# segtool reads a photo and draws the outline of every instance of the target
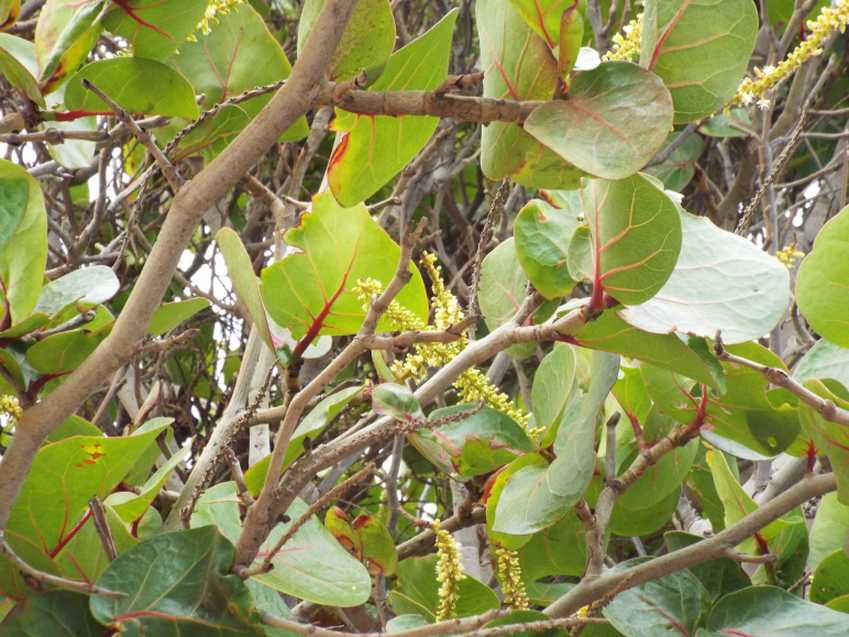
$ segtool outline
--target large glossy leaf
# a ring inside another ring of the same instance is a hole
[[[45,103],[35,76],[38,72],[35,60],[35,49],[33,44],[27,40],[0,32],[0,70],[10,85],[21,90],[30,100],[43,107]]]
[[[243,581],[238,576],[229,573],[235,554],[234,546],[213,526],[163,534],[146,540],[116,559],[98,580],[98,584],[110,590],[126,593],[121,597],[92,597],[91,610],[96,619],[103,624],[118,629],[123,635],[134,636],[153,634],[160,636],[203,635],[262,635],[262,629],[250,623],[256,618],[251,616],[252,599]]]
[[[436,579],[436,555],[431,555],[421,558],[409,558],[399,563],[396,584],[388,596],[388,602],[395,613],[416,613],[431,621],[435,620],[436,611],[439,601],[438,593],[439,583]],[[499,606],[498,598],[492,590],[473,577],[466,575],[458,584],[458,598],[456,610],[457,617],[476,615]]]
[[[47,0],[39,14],[34,36],[35,51],[40,71],[39,76],[44,93],[53,90],[83,62],[93,47],[99,35],[101,26],[96,20],[103,10],[104,0]]]
[[[620,593],[602,611],[603,616],[609,620],[614,627],[628,637],[669,637],[693,634],[702,616],[709,608],[710,598],[708,592],[697,578],[690,571],[682,570]]]
[[[84,307],[106,302],[116,294],[120,286],[120,282],[111,267],[97,265],[72,271],[46,284],[41,291],[32,313],[42,313],[48,317],[53,317],[63,312],[69,306],[79,303]]]
[[[90,82],[123,108],[131,113],[152,114],[193,119],[199,114],[192,85],[178,72],[160,62],[132,57],[119,57],[99,61],[86,65],[71,77],[65,87],[65,104],[68,109],[92,112],[111,112],[110,107],[91,91],[85,88],[84,82]]]
[[[310,331],[318,334],[345,335],[356,333],[365,317],[363,303],[353,291],[358,281],[367,278],[376,279],[385,286],[389,284],[399,263],[400,249],[374,220],[362,204],[352,208],[343,208],[337,204],[330,193],[326,192],[314,198],[312,211],[303,215],[299,226],[286,233],[286,242],[302,251],[288,256],[262,271],[261,293],[270,315],[277,324],[290,329],[294,337],[299,338]],[[412,278],[395,300],[425,322],[427,318],[427,300],[420,272],[411,264]],[[382,320],[378,329],[394,329],[389,321]],[[340,244],[339,237],[344,235],[345,241]]]
[[[427,428],[409,436],[411,443],[428,459],[438,467],[466,478],[491,472],[510,462],[522,453],[536,449],[524,430],[508,416],[491,408],[484,408],[467,417],[431,430]],[[429,415],[434,419],[455,415],[470,410],[471,405],[456,405],[436,410]]]
[[[123,438],[108,438],[97,436],[74,436],[46,445],[38,452],[12,509],[6,531],[6,537],[12,547],[23,559],[37,567],[53,572],[58,569],[51,559],[79,530],[76,526],[81,520],[92,497],[105,498],[127,473],[165,428],[164,424],[147,432]],[[24,597],[31,591],[21,583],[15,570],[4,560],[0,566],[0,589],[14,596]]]
[[[544,201],[535,199],[524,206],[517,216],[514,225],[515,250],[519,262],[526,275],[536,289],[547,298],[555,298],[568,295],[576,283],[570,276],[567,263],[568,247],[573,234],[580,224],[577,210],[557,208]]]
[[[827,456],[837,479],[837,488],[838,498],[841,503],[849,505],[849,427],[826,420],[812,407],[804,403],[799,408],[802,426],[806,435],[810,437],[816,447],[818,454]],[[829,400],[842,409],[849,409],[849,402],[833,394],[821,381],[810,380],[805,382],[806,386],[824,399]]]
[[[103,627],[96,622],[89,612],[89,598],[83,595],[66,591],[56,590],[33,597],[17,606],[13,612],[0,626],[0,637],[100,637],[103,633]]]
[[[396,34],[394,18],[389,0],[357,0],[356,6],[330,62],[328,75],[330,80],[343,80],[352,78],[364,70],[371,81],[377,78],[393,49]],[[313,25],[324,5],[324,0],[306,0],[298,26],[298,54],[301,54]]]
[[[589,174],[610,179],[622,179],[635,173],[651,159],[664,142],[672,126],[672,100],[662,81],[654,74],[628,62],[606,62],[592,70],[579,73],[573,82],[567,99],[550,101],[534,110],[524,123],[524,129],[563,158]]]
[[[164,59],[171,54],[195,31],[203,16],[208,4],[208,0],[181,0],[177,2],[151,2],[147,0],[126,0],[119,6],[115,6],[104,16],[103,23],[105,28],[126,40],[132,48],[135,57],[156,60]]]
[[[408,116],[402,117],[357,115],[338,110],[332,127],[339,132],[338,142],[328,163],[327,178],[334,195],[342,205],[352,206],[370,197],[405,167],[427,143],[438,125],[438,118]],[[458,13],[452,9],[438,24],[391,56],[381,76],[368,90],[377,91],[434,90],[444,81],[447,74],[453,29]],[[374,46],[374,33],[369,33],[367,41]],[[360,0],[358,7],[367,3]]]
[[[819,504],[810,533],[810,548],[808,558],[808,568],[812,570],[828,555],[834,551],[843,547],[849,525],[849,506],[840,503],[835,492],[824,495]]]
[[[254,271],[252,262],[238,234],[233,229],[224,227],[216,233],[216,240],[227,267],[229,277],[233,285],[237,298],[244,308],[249,318],[267,347],[273,352],[275,348],[264,304],[261,296],[258,282]]]
[[[476,3],[476,21],[480,37],[481,65],[484,72],[483,93],[485,97],[519,100],[551,100],[559,83],[558,63],[543,39],[535,33],[512,4],[503,0],[482,0]],[[489,179],[496,180],[508,177],[521,184],[534,187],[557,188],[577,188],[582,173],[516,125],[511,123],[493,122],[483,128],[481,143],[481,168]]]
[[[9,238],[0,248],[0,293],[5,309],[2,321],[5,328],[18,323],[27,317],[35,305],[39,295],[47,256],[47,225],[44,200],[39,183],[28,174],[26,170],[12,162],[0,160],[0,207],[10,218],[3,231]]]
[[[360,605],[368,599],[371,589],[371,581],[367,569],[346,551],[316,517],[312,516],[287,543],[272,561],[273,569],[265,574],[254,576],[256,581],[277,591],[322,605],[345,607]],[[215,525],[226,538],[235,543],[240,533],[239,503],[234,482],[225,482],[208,489],[199,499],[191,521],[192,527]],[[298,498],[285,513],[291,521],[276,525],[260,549],[256,562],[262,562],[279,539],[307,510],[308,506]]]
[[[667,195],[644,176],[636,175],[616,181],[591,180],[581,193],[580,199],[590,231],[590,251],[592,262],[594,284],[598,284],[611,296],[625,305],[637,305],[651,299],[666,283],[674,269],[681,249],[682,237],[681,223],[676,205]],[[580,239],[575,235],[573,244]]]
[[[208,34],[198,34],[196,42],[186,42],[166,61],[191,82],[195,92],[204,96],[204,107],[208,108],[228,98],[255,87],[285,79],[291,73],[291,66],[280,44],[269,31],[264,21],[249,3],[245,2],[235,6],[225,14],[217,16]],[[181,147],[184,154],[187,146],[194,152],[205,150],[207,157],[212,157],[230,142],[272,97],[269,93],[246,101],[217,115]],[[301,118],[283,135],[284,139],[297,139],[306,135],[308,130],[305,119]],[[179,124],[170,130],[172,135],[180,128]]]
[[[183,322],[194,315],[210,306],[210,302],[204,298],[191,298],[183,301],[175,301],[162,304],[156,311],[151,319],[148,329],[148,333],[154,336],[159,336],[175,328]]]
[[[662,78],[671,92],[675,110],[675,123],[682,123],[699,120],[721,108],[735,93],[746,71],[753,50],[758,29],[758,18],[755,4],[749,0],[646,0],[643,17],[640,64],[652,70]]]
[[[717,228],[708,218],[682,213],[683,242],[676,267],[663,288],[648,302],[619,311],[620,315],[629,323],[646,331],[658,333],[677,333],[713,338],[719,329],[726,344],[740,343],[759,338],[770,331],[782,317],[789,303],[789,273],[784,265],[744,238]]]
[[[575,380],[576,362],[574,350],[569,345],[562,343],[556,343],[551,352],[546,355],[539,364],[534,375],[531,395],[536,427],[543,427],[548,428],[559,421],[570,398]]]
[[[696,637],[710,637],[728,635],[767,635],[771,637],[799,637],[803,635],[815,635],[819,637],[844,637],[849,631],[849,614],[841,613],[806,601],[792,594],[775,587],[759,586],[737,591],[722,598],[712,609],[705,623],[706,628],[699,631]]]
[[[796,284],[796,300],[799,308],[813,328],[825,338],[842,347],[849,347],[849,261],[845,257],[849,248],[849,207],[846,207],[823,226],[816,238],[812,251],[804,258],[798,272]]]
[[[842,384],[844,388],[849,389],[849,349],[834,344],[824,339],[820,339],[798,362],[793,369],[793,377],[799,381],[814,379],[824,380],[829,378]]]

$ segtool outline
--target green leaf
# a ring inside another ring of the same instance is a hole
[[[589,485],[596,465],[595,436],[600,415],[605,401],[617,379],[619,368],[619,357],[593,351],[589,388],[581,403],[577,418],[572,422],[560,424],[554,446],[557,457],[550,465],[536,464],[525,466],[509,476],[497,501],[492,529],[497,532],[512,535],[525,535],[534,533],[552,524],[562,517],[571,506],[581,498]]]
[[[585,528],[574,512],[570,511],[555,524],[533,535],[529,542],[518,550],[523,575],[526,580],[535,580],[552,576],[567,576],[578,577],[583,574],[586,566],[586,553]]]
[[[582,347],[615,353],[671,370],[716,388],[717,382],[704,360],[675,334],[654,334],[640,330],[630,325],[612,312],[604,312],[600,317],[581,328],[570,340]]]
[[[394,575],[397,565],[397,553],[394,541],[385,524],[375,516],[367,514],[358,515],[352,522],[344,511],[337,507],[331,507],[327,512],[325,519],[325,526],[344,547],[363,563],[372,575]]]
[[[617,500],[617,504],[632,511],[652,507],[665,499],[683,483],[687,477],[698,452],[699,441],[692,441],[683,447],[677,448],[666,454],[655,464],[649,467]]]
[[[849,244],[849,207],[846,207],[824,225],[817,236],[811,252],[803,259],[798,271],[796,285],[796,300],[799,308],[814,330],[833,343],[842,347],[849,347],[849,282],[849,262],[845,257]]]
[[[203,17],[209,0],[181,0],[177,3],[169,2],[150,2],[146,0],[128,0],[120,6],[114,5],[104,18],[103,23],[105,28],[126,40],[132,48],[134,57],[155,60],[161,60],[172,54],[196,29]]]
[[[305,438],[314,438],[318,436],[349,403],[359,397],[363,390],[363,386],[354,386],[342,389],[324,398],[303,418],[293,434],[286,451],[282,468],[284,470],[304,451]],[[256,497],[259,493],[264,483],[270,459],[270,455],[258,461],[245,472],[245,482],[251,494]]]
[[[83,307],[88,307],[106,302],[116,294],[120,287],[120,282],[111,267],[97,265],[74,270],[49,282],[42,288],[33,312],[38,313],[51,317],[58,315],[73,305],[79,304]]]
[[[749,0],[646,0],[643,16],[640,64],[661,77],[669,89],[675,109],[675,124],[696,121],[717,111],[733,97],[746,72],[754,47],[759,25],[755,4]]]
[[[705,143],[699,135],[691,134],[672,153],[665,161],[660,164],[646,168],[645,172],[656,177],[662,181],[666,189],[681,192],[689,184],[695,173],[695,165],[705,148]],[[671,133],[664,145],[665,146],[674,141],[681,133],[677,131]]]
[[[420,558],[416,557],[405,559],[398,564],[396,585],[388,594],[388,601],[395,614],[412,613],[421,615],[430,621],[434,621],[439,600],[438,595],[439,584],[436,579],[436,567],[437,557],[435,554]],[[467,574],[458,584],[459,593],[456,612],[458,617],[465,617],[479,614],[498,607],[500,603],[495,593],[481,582]]]
[[[438,118],[409,116],[404,117],[359,115],[338,111],[332,128],[339,132],[336,145],[328,163],[327,178],[335,198],[344,206],[352,206],[370,197],[409,164],[430,139],[438,124]],[[453,28],[458,14],[457,10],[451,10],[431,29],[392,55],[379,79],[367,90],[380,91],[434,90],[442,84],[447,76]],[[375,35],[371,32],[363,42],[373,48]],[[353,17],[367,1],[360,0]]]
[[[793,370],[793,377],[799,382],[811,379],[823,380],[832,379],[842,384],[844,388],[849,389],[849,349],[834,344],[824,339],[819,339],[796,364]]]
[[[626,308],[618,313],[629,323],[648,332],[663,333],[677,332],[682,334],[714,338],[719,329],[726,344],[741,343],[759,338],[770,331],[784,315],[790,300],[789,273],[783,264],[744,238],[716,227],[708,218],[682,213],[683,242],[675,270],[661,290],[650,300],[638,306]]]
[[[751,118],[746,109],[740,108],[736,108],[730,110],[727,114],[723,112],[718,113],[712,117],[703,125],[699,127],[699,132],[710,137],[729,138],[747,137],[749,133],[746,131],[751,129],[752,125]]]
[[[27,202],[31,185],[25,177],[14,177],[0,180],[0,248],[8,243],[20,223],[27,208]]]
[[[75,526],[82,518],[92,497],[105,498],[123,478],[164,429],[163,425],[152,430],[127,437],[107,438],[100,436],[74,436],[44,445],[38,452],[12,509],[6,531],[6,537],[15,552],[31,565],[55,573],[57,568],[52,558],[75,533]],[[21,586],[16,569],[3,560],[0,564],[0,590],[18,597],[29,596],[31,589]]]
[[[808,557],[808,568],[813,571],[821,561],[835,550],[843,547],[847,529],[849,529],[849,506],[840,503],[835,492],[824,495],[819,504],[810,533],[810,549]]]
[[[262,629],[252,625],[251,595],[239,576],[229,573],[236,550],[213,526],[155,536],[142,542],[113,561],[98,581],[98,585],[127,595],[120,597],[91,597],[91,610],[97,620],[103,624],[114,627],[127,637],[153,634],[163,636],[194,635],[262,635]]]
[[[802,402],[799,407],[800,420],[805,433],[810,437],[816,447],[818,455],[827,455],[837,480],[837,492],[839,501],[843,504],[849,504],[849,427],[826,420],[814,408]],[[849,401],[844,400],[832,393],[821,381],[810,380],[803,383],[806,387],[821,397],[831,401],[840,408],[849,410]]]
[[[837,549],[820,562],[814,571],[810,591],[810,600],[816,603],[825,604],[837,597],[849,594],[849,559],[842,549]]]
[[[533,466],[540,466],[544,470],[547,466],[547,462],[539,453],[529,453],[519,457],[499,470],[488,479],[485,485],[486,527],[489,538],[500,545],[513,550],[520,548],[530,541],[532,537],[531,533],[514,535],[501,533],[494,530],[495,520],[499,501],[504,488],[513,475],[526,467]],[[543,502],[547,507],[545,515],[547,519],[543,526],[547,527],[553,524],[563,516],[565,512],[559,509],[555,500],[550,498],[548,502]],[[508,516],[513,515],[508,506],[504,510]],[[520,521],[518,523],[520,530],[524,523]]]
[[[21,90],[32,101],[43,108],[45,103],[35,75],[37,75],[37,66],[35,62],[35,49],[33,44],[27,40],[0,32],[0,70],[10,85]]]
[[[217,15],[208,34],[198,34],[196,42],[183,42],[175,54],[167,59],[167,64],[178,71],[192,83],[195,93],[204,95],[204,107],[209,108],[230,97],[256,87],[286,79],[290,76],[291,66],[280,44],[270,32],[263,19],[249,3],[241,3],[232,7],[227,13]],[[224,148],[265,105],[271,98],[272,94],[265,94],[225,109],[179,146],[183,155],[203,150],[208,160]],[[283,134],[283,140],[299,139],[307,135],[308,129],[305,118],[300,119]],[[170,128],[170,138],[183,126],[179,121]]]
[[[408,420],[424,417],[421,406],[411,390],[406,386],[395,383],[381,383],[372,390],[372,407],[376,414],[388,415],[394,418]]]
[[[155,336],[159,336],[175,328],[183,322],[194,315],[210,306],[210,302],[204,298],[192,298],[182,301],[178,301],[162,304],[155,312],[150,322],[148,329],[148,334]]]
[[[682,570],[619,593],[602,611],[603,616],[609,620],[614,627],[628,637],[655,637],[687,635],[693,635],[703,614],[707,612],[710,602],[709,594],[702,584],[690,571]]]
[[[100,0],[47,0],[40,12],[34,35],[36,57],[40,71],[39,79],[42,84],[42,92],[47,93],[57,88],[86,58],[96,43],[101,27],[97,20],[102,13],[104,2]]]
[[[238,300],[243,306],[263,341],[273,353],[276,349],[274,344],[258,282],[254,271],[252,262],[238,234],[231,228],[224,227],[216,233],[216,240],[223,257]]]
[[[389,0],[358,0],[353,13],[338,45],[330,61],[328,75],[330,80],[346,80],[354,77],[364,70],[372,81],[379,76],[381,69],[391,54],[396,38],[395,22]],[[324,0],[306,0],[298,26],[298,55],[301,55],[312,27],[324,5]]]
[[[199,113],[192,85],[179,73],[161,62],[132,57],[119,57],[94,62],[83,67],[70,78],[65,88],[65,104],[68,109],[92,112],[110,112],[111,108],[83,84],[88,81],[103,92],[120,106],[131,113],[153,114],[194,119]]]
[[[114,492],[105,502],[111,506],[124,522],[131,523],[139,520],[160,492],[174,469],[190,455],[191,449],[183,446],[179,451],[171,455],[139,489],[139,493],[123,492]]]
[[[667,195],[644,176],[636,175],[617,181],[591,180],[581,193],[581,203],[590,230],[594,277],[607,293],[624,305],[636,305],[649,300],[664,286],[675,268],[682,242],[682,230],[676,205]]]
[[[409,613],[396,616],[389,620],[386,625],[386,631],[388,634],[405,631],[414,628],[426,626],[430,623],[418,613]]]
[[[571,346],[563,343],[556,343],[551,352],[546,355],[539,364],[534,375],[531,396],[536,427],[543,427],[548,428],[559,421],[571,396],[575,381],[576,361],[574,352]]]
[[[716,635],[768,635],[772,637],[799,637],[803,635],[816,635],[820,637],[844,637],[849,631],[849,615],[842,613],[805,601],[794,595],[775,587],[760,586],[748,588],[726,595],[712,608],[705,625],[710,632],[700,630],[696,637],[712,637]]]
[[[649,508],[639,508],[635,510],[628,509],[619,502],[615,504],[609,523],[609,529],[611,534],[624,537],[647,536],[655,533],[667,526],[670,522],[679,502],[681,492],[681,488],[676,488],[662,500]]]
[[[299,338],[307,334],[351,335],[356,333],[365,317],[363,303],[352,290],[359,280],[369,278],[377,280],[385,287],[393,278],[400,256],[400,248],[371,217],[364,205],[348,208],[339,207],[329,192],[314,197],[312,211],[303,215],[299,226],[286,233],[286,243],[301,251],[285,257],[262,272],[261,293],[271,318],[279,325],[290,329],[294,337]],[[423,321],[427,320],[428,306],[422,278],[417,269],[411,264],[412,279],[394,299]],[[382,319],[377,327],[380,332],[393,329],[390,320]],[[338,239],[344,235],[347,240],[341,245]]]
[[[85,595],[59,590],[55,590],[28,599],[15,609],[0,626],[0,636],[5,637],[100,637],[103,633],[103,627],[96,622],[89,612],[89,598]]]
[[[311,516],[272,561],[273,569],[266,574],[254,576],[254,580],[277,591],[322,605],[348,607],[360,605],[370,597],[371,581],[366,568],[347,552],[315,516]],[[207,489],[199,499],[191,520],[192,527],[214,524],[230,542],[236,542],[240,533],[239,503],[234,482],[226,482]],[[286,512],[289,522],[277,524],[261,547],[256,563],[261,563],[288,529],[306,513],[308,505],[298,498]]]
[[[509,321],[516,313],[524,300],[528,281],[518,263],[514,240],[511,238],[501,243],[486,256],[481,263],[478,299],[480,309],[487,327],[492,330]]]
[[[664,143],[672,127],[672,101],[667,89],[656,75],[629,62],[606,62],[592,70],[578,73],[565,100],[552,100],[535,109],[524,123],[524,130],[578,168],[592,175],[609,179],[622,179],[632,175],[651,159]]]
[[[6,309],[2,321],[4,329],[23,321],[34,308],[40,292],[47,255],[47,225],[44,198],[38,182],[28,174],[24,168],[6,160],[0,160],[0,190],[5,214],[12,214],[19,219],[11,236],[4,245],[0,246],[0,296]],[[25,199],[20,195],[21,181],[27,185],[28,193]],[[23,206],[23,210],[19,212],[16,206]]]
[[[557,61],[542,38],[536,35],[512,4],[501,0],[480,0],[476,5],[476,21],[480,37],[481,67],[484,72],[483,95],[490,98],[520,100],[551,100],[560,81]],[[578,188],[581,171],[561,158],[514,123],[492,122],[483,128],[481,142],[481,168],[487,179],[498,180],[509,177],[515,182],[529,187],[550,188]]]
[[[748,577],[739,563],[729,558],[720,558],[690,567],[689,571],[698,578],[713,600],[723,595],[747,587],[750,583]],[[673,552],[696,544],[705,538],[680,531],[670,531],[664,534],[664,543],[669,551]]]
[[[98,306],[95,317],[82,328],[70,330],[49,335],[38,341],[29,348],[26,353],[26,359],[33,369],[42,374],[62,375],[74,370],[92,353],[108,334],[114,323],[114,317],[102,306]]]
[[[579,224],[577,211],[558,208],[538,199],[534,199],[524,206],[518,214],[514,223],[514,231],[516,255],[526,275],[536,289],[547,298],[554,298],[566,296],[571,292],[576,282],[570,276],[567,264],[567,258],[570,241]]]
[[[407,437],[422,455],[443,471],[459,474],[463,478],[489,473],[509,463],[524,452],[534,451],[535,447],[523,429],[509,417],[499,411],[486,407],[458,420],[433,429],[423,429]],[[454,405],[433,411],[428,417],[432,420],[454,416],[473,410],[471,405]]]

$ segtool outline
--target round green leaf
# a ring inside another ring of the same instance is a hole
[[[192,85],[178,72],[160,62],[139,58],[119,57],[94,62],[82,68],[69,79],[65,91],[65,104],[68,109],[92,112],[111,112],[109,106],[83,85],[85,81],[90,82],[123,108],[132,113],[155,114],[193,119],[199,114]]]
[[[849,594],[849,559],[842,549],[838,549],[821,561],[814,572],[810,592],[810,600],[824,605],[836,597]]]
[[[591,180],[581,193],[581,202],[591,234],[591,252],[595,278],[609,295],[625,305],[637,305],[651,299],[667,282],[677,262],[682,240],[681,224],[677,207],[669,197],[644,176],[635,175],[626,179],[615,181]]]
[[[43,313],[51,317],[59,313],[69,305],[79,302],[86,304],[98,304],[106,302],[114,296],[120,287],[120,283],[112,268],[105,266],[92,266],[72,271],[50,282],[42,289],[35,307],[33,311]]]
[[[747,69],[755,44],[759,23],[755,4],[750,0],[655,0],[646,3],[643,18],[640,63],[661,77],[669,89],[674,104],[676,124],[696,121],[717,111],[734,95]]]
[[[592,70],[579,73],[574,81],[566,99],[550,101],[534,110],[524,123],[524,130],[568,161],[589,174],[610,179],[622,179],[635,173],[651,159],[664,142],[672,127],[672,101],[667,89],[656,75],[629,62],[606,62]]]
[[[105,28],[128,41],[135,57],[156,60],[162,60],[175,51],[197,28],[209,3],[208,0],[181,0],[177,2],[151,2],[147,0],[129,0],[119,6],[115,2],[103,20]]]
[[[812,251],[803,259],[798,272],[796,286],[796,300],[799,308],[813,328],[825,338],[842,347],[849,347],[849,260],[845,257],[849,251],[849,207],[846,207],[822,227],[814,243]]]
[[[36,78],[37,70],[34,45],[28,40],[0,32],[0,71],[11,86],[20,89],[31,100],[40,106],[45,107],[45,102]]]

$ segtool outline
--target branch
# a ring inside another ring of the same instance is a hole
[[[554,617],[565,617],[610,594],[620,592],[671,573],[715,559],[727,556],[727,552],[782,515],[812,498],[820,496],[836,489],[836,479],[833,473],[807,477],[790,489],[713,537],[641,564],[624,571],[583,581],[545,609],[546,613]]]
[[[203,215],[233,187],[297,119],[313,107],[328,65],[355,5],[354,0],[327,0],[287,82],[263,109],[222,153],[180,190],[174,199],[153,247],[130,295],[110,334],[86,360],[51,393],[50,398],[25,411],[11,443],[0,463],[0,528],[5,528],[11,508],[38,448],[50,432],[63,422],[123,364],[133,355],[136,343],[145,336],[151,318],[166,290],[182,255]]]

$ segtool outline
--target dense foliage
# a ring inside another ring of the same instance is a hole
[[[404,637],[580,634],[589,637],[849,635],[849,23],[849,0],[124,0],[0,0],[0,490],[0,637],[82,635],[312,635],[328,637],[392,631]]]

